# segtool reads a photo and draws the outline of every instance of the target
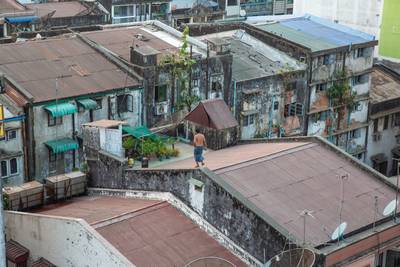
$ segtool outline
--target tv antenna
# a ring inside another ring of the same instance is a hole
[[[338,246],[340,242],[340,238],[344,231],[347,226],[347,224],[346,222],[342,223],[342,213],[344,201],[344,188],[345,182],[349,177],[349,176],[346,172],[345,174],[339,176],[340,180],[341,192],[340,198],[339,217],[339,225],[335,230],[331,237],[334,240],[336,240],[336,238],[333,238],[336,231],[337,229],[339,234],[343,226],[344,228],[341,234],[338,235],[337,239],[338,241]]]
[[[314,212],[315,211],[304,209],[306,210],[301,211],[300,216],[303,217],[303,247],[306,243],[306,219],[308,216],[315,219],[316,218],[312,215]]]

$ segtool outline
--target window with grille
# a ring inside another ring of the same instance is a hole
[[[303,105],[301,103],[297,103],[296,102],[289,104],[285,105],[284,116],[286,117],[299,115],[303,115]]]

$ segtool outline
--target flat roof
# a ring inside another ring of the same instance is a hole
[[[251,36],[242,30],[222,32],[201,36],[198,38],[202,40],[212,40],[217,38],[231,44],[231,53],[233,56],[232,72],[233,78],[236,82],[256,79],[291,71],[305,70],[306,66],[293,58],[274,48],[265,44],[257,39]]]
[[[205,154],[206,167],[211,170],[246,199],[271,218],[273,223],[278,225],[287,230],[291,237],[297,239],[300,244],[303,239],[303,221],[300,213],[304,210],[310,210],[315,218],[308,219],[306,229],[306,242],[316,247],[325,244],[331,240],[331,235],[339,224],[339,210],[341,198],[341,176],[348,175],[344,183],[344,200],[341,221],[349,224],[344,234],[349,234],[374,222],[375,202],[375,196],[378,196],[378,206],[377,221],[384,219],[382,212],[386,205],[395,198],[395,190],[365,166],[351,161],[349,157],[330,145],[325,141],[306,138],[301,141],[290,141],[244,144],[216,151],[211,151]],[[162,166],[163,169],[182,169],[194,167],[193,159],[188,159]]]
[[[36,213],[51,215],[81,218],[85,220],[136,266],[182,266],[198,258],[211,256],[224,258],[238,266],[247,266],[184,215],[168,203],[163,201],[113,197],[78,197],[58,204],[50,205],[36,211]]]
[[[302,17],[298,17],[262,24],[254,25],[258,28],[299,44],[308,48],[313,52],[319,51],[356,44],[361,44],[375,40],[374,36],[354,30],[348,27],[331,22],[327,20],[309,15],[306,15]]]
[[[104,92],[115,89],[120,89],[128,87],[135,87],[140,84],[138,80],[132,78],[98,52],[82,41],[75,36],[64,36],[45,40],[31,41],[9,44],[4,44],[0,46],[0,71],[11,77],[14,81],[32,95],[34,102],[40,102],[77,96]],[[56,90],[56,79],[58,79],[58,90]]]
[[[106,128],[117,127],[117,126],[126,124],[128,123],[124,121],[112,120],[102,119],[104,120],[100,120],[87,123],[82,124],[82,126],[97,127],[102,128]]]

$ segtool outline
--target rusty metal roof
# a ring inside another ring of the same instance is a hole
[[[79,1],[73,1],[69,2],[52,2],[48,3],[30,4],[25,5],[27,8],[35,11],[37,16],[41,17],[47,15],[52,12],[55,11],[55,12],[52,18],[71,17],[77,16],[83,13],[83,11],[85,15],[91,15],[98,14],[98,9],[96,8],[92,10]],[[91,10],[90,14],[85,13],[86,10]]]
[[[24,11],[26,10],[24,6],[20,4],[17,0],[1,0],[0,3],[0,14],[7,13],[11,13],[20,11]]]
[[[190,220],[168,203],[164,204],[152,209],[148,208],[145,212],[126,220],[96,229],[102,235],[133,263],[137,266],[182,266],[198,258],[212,256],[224,258],[238,266],[247,266],[233,255],[210,236],[203,231]]]
[[[15,81],[33,96],[35,102],[40,102],[52,100],[56,98],[56,79],[58,76],[58,97],[59,99],[97,93],[102,93],[114,89],[118,89],[128,87],[134,87],[139,85],[139,81],[132,78],[122,71],[115,65],[82,41],[73,36],[48,39],[49,40],[32,41],[10,44],[5,44],[0,46],[0,72],[3,72]]]
[[[371,86],[370,95],[371,103],[374,104],[385,101],[397,98],[400,98],[400,79],[383,70],[385,69],[380,67],[376,66],[371,74]]]
[[[50,205],[36,211],[37,213],[60,216],[80,218],[85,220],[136,266],[183,266],[193,260],[201,257],[214,256],[221,257],[228,260],[238,266],[247,266],[196,225],[188,218],[165,201],[161,201],[112,197],[77,197],[62,203]]]
[[[125,59],[125,60],[130,61],[130,47],[141,47],[146,46],[156,50],[163,54],[168,54],[177,51],[176,46],[166,42],[147,31],[144,30],[144,26],[136,26],[132,27],[126,27],[110,29],[105,29],[101,31],[86,32],[82,34],[91,40],[101,45]]]
[[[383,219],[382,212],[384,208],[395,196],[395,190],[377,178],[371,173],[353,163],[349,159],[319,142],[313,142],[254,160],[248,161],[217,170],[216,173],[225,181],[266,214],[270,216],[275,222],[285,229],[301,243],[303,238],[303,221],[300,212],[305,209],[314,211],[313,215],[315,219],[310,217],[307,221],[306,228],[306,241],[315,246],[320,245],[330,240],[330,236],[339,224],[339,209],[341,198],[341,182],[339,176],[347,174],[348,178],[344,182],[344,201],[341,221],[349,223],[345,233],[346,234],[373,223],[375,210],[375,196],[378,196],[378,207],[377,220]],[[249,149],[242,145],[242,155],[249,153]],[[229,158],[231,154],[224,155]]]
[[[7,260],[8,260],[14,263],[22,263],[26,262],[29,256],[29,250],[17,242],[13,240],[10,240],[6,242],[6,254]]]
[[[211,100],[201,101],[196,108],[189,113],[184,119],[195,123],[199,125],[219,130],[226,129],[238,126],[238,122],[236,120],[233,116],[229,108],[226,104],[224,100],[220,99],[215,99]]]

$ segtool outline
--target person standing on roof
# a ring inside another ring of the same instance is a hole
[[[193,143],[194,147],[194,157],[196,164],[196,168],[198,168],[200,163],[201,163],[203,167],[205,165],[204,160],[203,154],[203,150],[205,150],[207,145],[206,144],[205,136],[201,133],[199,129],[198,128],[195,130],[196,134],[195,133]]]

